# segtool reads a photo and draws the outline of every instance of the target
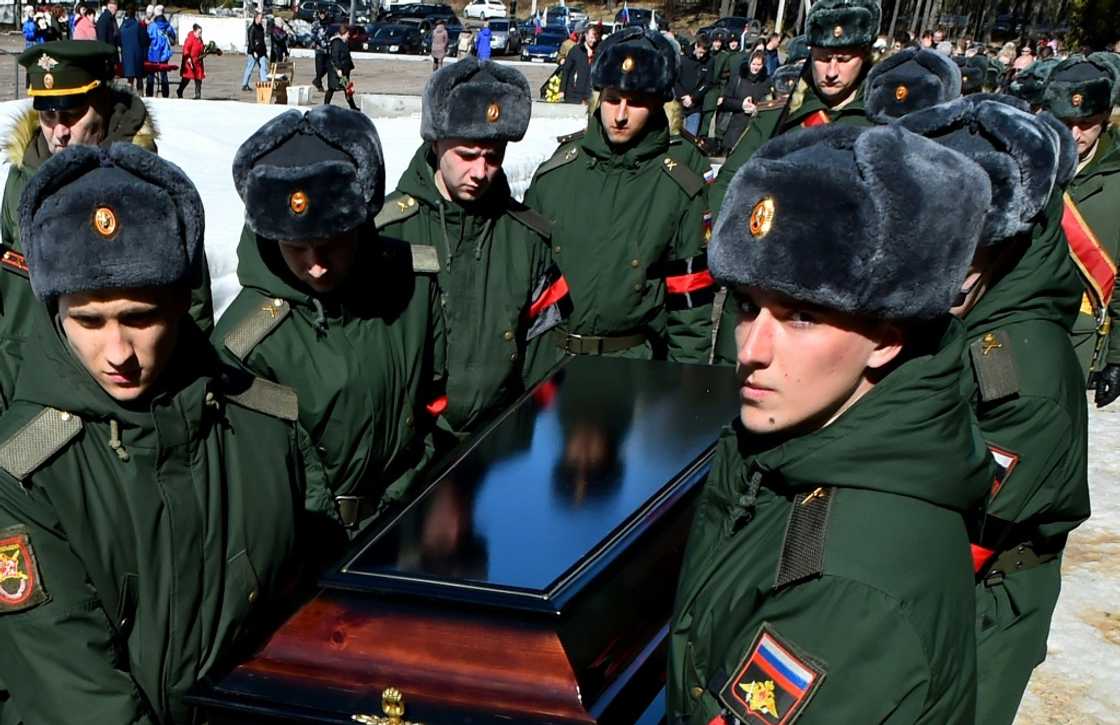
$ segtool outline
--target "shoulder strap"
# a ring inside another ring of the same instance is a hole
[[[757,102],[756,106],[759,111],[767,111],[781,108],[785,105],[787,98],[780,98],[782,99],[768,100]]]
[[[433,245],[415,244],[409,244],[410,248],[413,271],[419,273],[426,273],[431,274],[441,272],[441,266],[439,261],[437,249]]]
[[[665,156],[662,162],[662,168],[685,192],[690,197],[695,197],[704,187],[704,180],[681,161],[674,159],[670,156]]]
[[[552,171],[576,160],[579,155],[579,145],[574,143],[569,143],[560,147],[550,159],[541,164],[535,172],[534,177],[538,177]]]
[[[582,138],[586,133],[586,129],[581,129],[578,131],[557,137],[557,140],[559,144],[563,145]]]
[[[11,249],[0,243],[0,266],[9,271],[18,274],[23,277],[29,278],[29,269],[24,255]]]
[[[83,422],[79,417],[66,411],[46,407],[11,437],[0,445],[0,467],[16,479],[21,482],[54,455],[65,447],[82,430]]]
[[[419,211],[419,204],[414,198],[406,194],[392,194],[385,202],[382,209],[375,218],[375,225],[377,229],[408,219]]]
[[[992,402],[1017,394],[1020,388],[1011,339],[1007,332],[1000,329],[984,334],[969,345],[970,356],[976,377],[981,402]]]
[[[225,397],[228,401],[245,408],[287,421],[293,422],[297,420],[299,411],[297,394],[293,389],[258,377],[252,377],[248,387],[238,393],[226,393]]]
[[[509,206],[507,210],[511,217],[512,217],[545,239],[551,239],[552,231],[552,226],[550,221],[530,207],[518,203],[514,201]]]
[[[809,493],[801,493],[794,497],[782,546],[774,588],[776,589],[820,575],[824,568],[824,552],[829,516],[836,493],[836,488],[820,487]]]
[[[265,301],[238,323],[224,338],[224,346],[240,360],[244,360],[249,353],[291,313],[290,304],[285,300],[277,298]]]

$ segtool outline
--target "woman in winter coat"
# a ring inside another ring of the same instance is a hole
[[[754,51],[747,62],[739,65],[738,73],[729,78],[718,105],[719,112],[729,114],[730,120],[722,139],[722,148],[726,150],[732,149],[747,128],[750,122],[757,113],[757,104],[770,96],[770,81],[765,68],[765,56],[763,52]]]
[[[148,37],[143,27],[136,16],[137,10],[135,5],[131,4],[126,7],[126,16],[120,27],[122,67],[122,73],[128,84],[132,88],[139,94],[143,94],[144,64],[148,48]]]
[[[444,21],[438,21],[432,32],[431,45],[431,54],[433,62],[433,71],[438,70],[442,65],[443,61],[447,54],[449,42],[449,35]]]
[[[177,92],[177,97],[181,99],[188,82],[194,80],[194,99],[201,99],[201,84],[205,76],[203,61],[204,51],[204,44],[201,37],[202,29],[200,25],[196,23],[184,42],[182,49],[181,79]]]
[[[92,16],[92,12],[88,6],[81,3],[78,7],[78,16],[74,25],[73,40],[97,40],[96,27]]]
[[[327,91],[324,98],[324,104],[330,104],[334,93],[338,91],[343,91],[348,104],[352,110],[359,110],[353,98],[353,89],[351,85],[350,76],[354,66],[349,47],[349,25],[341,24],[337,34],[332,37],[329,46],[329,59],[330,67],[327,78],[328,82]]]

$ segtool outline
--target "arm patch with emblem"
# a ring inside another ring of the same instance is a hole
[[[744,723],[765,723],[769,725],[792,725],[817,691],[827,674],[819,664],[801,655],[791,646],[782,640],[767,623],[763,623],[734,674],[719,692],[719,700]]]
[[[43,583],[27,526],[17,525],[0,530],[0,614],[20,612],[49,601],[49,596]]]
[[[981,401],[992,402],[1017,394],[1020,388],[1014,354],[1010,337],[1006,331],[997,330],[984,334],[969,345],[970,356],[975,374]]]

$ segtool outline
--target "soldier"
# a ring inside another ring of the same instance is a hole
[[[956,60],[961,65],[962,79],[962,95],[970,95],[980,93],[990,94],[999,92],[1000,82],[1004,72],[1004,65],[997,60],[984,55],[977,54],[973,56]]]
[[[1041,107],[1043,92],[1048,78],[1053,68],[1061,62],[1058,58],[1049,58],[1035,61],[1029,66],[1017,74],[1009,84],[1008,93],[1028,103],[1033,111]]]
[[[214,333],[215,347],[248,371],[297,390],[300,400],[299,418],[319,453],[343,524],[351,533],[406,491],[415,472],[425,459],[426,403],[430,402],[439,341],[432,313],[436,288],[430,275],[418,274],[414,260],[435,254],[431,248],[410,251],[407,244],[379,238],[372,223],[384,200],[384,164],[377,130],[365,115],[322,105],[305,114],[293,110],[271,119],[240,146],[232,164],[235,185],[245,204],[245,226],[238,249],[238,277],[243,289],[222,317]]]
[[[95,41],[54,41],[31,47],[18,58],[27,71],[33,105],[17,119],[5,149],[10,165],[0,210],[0,267],[0,336],[20,338],[29,337],[41,312],[27,282],[27,266],[21,247],[18,213],[20,195],[40,166],[57,152],[75,144],[106,147],[121,140],[155,152],[157,134],[143,100],[125,87],[111,86],[116,58],[115,47]],[[205,333],[212,327],[213,310],[205,254],[198,255],[197,279],[192,291],[191,315]]]
[[[535,211],[514,200],[501,166],[508,143],[522,140],[528,126],[532,105],[529,84],[519,71],[470,56],[433,74],[424,91],[421,133],[423,142],[376,221],[381,234],[408,242],[414,251],[425,250],[426,271],[437,275],[446,346],[446,406],[441,417],[455,433],[469,431],[542,377],[560,358],[546,333],[559,323],[570,305],[565,282],[550,258],[551,225]]]
[[[1116,262],[1120,248],[1120,148],[1110,128],[1113,89],[1117,80],[1111,68],[1102,62],[1076,55],[1057,65],[1052,71],[1044,93],[1042,106],[1056,116],[1071,130],[1077,147],[1077,171],[1064,197],[1062,225],[1069,242],[1071,256],[1079,269],[1084,287],[1080,311],[1072,332],[1073,344],[1088,384],[1095,389],[1095,402],[1098,407],[1109,405],[1120,393],[1120,301],[1115,300]]]
[[[680,56],[660,33],[630,27],[609,36],[601,46],[592,71],[593,86],[600,91],[599,105],[590,117],[587,130],[564,139],[553,157],[539,167],[525,200],[554,222],[553,254],[570,287],[574,312],[564,329],[557,329],[556,342],[570,354],[608,354],[707,363],[710,349],[710,320],[714,286],[706,267],[705,246],[710,227],[705,179],[689,167],[696,162],[695,151],[671,136],[662,103],[671,99]]]
[[[15,404],[0,418],[0,643],[7,654],[0,720],[31,723],[162,723],[194,721],[183,697],[198,680],[226,664],[266,615],[264,605],[287,589],[295,572],[297,531],[306,491],[293,392],[223,367],[206,339],[188,319],[190,269],[202,251],[203,202],[180,169],[133,145],[118,143],[107,149],[78,145],[49,158],[25,189],[20,214],[34,291],[56,323],[28,342],[36,364],[21,368]]]
[[[960,324],[945,313],[965,273],[991,193],[984,171],[961,155],[892,125],[867,129],[837,126],[781,136],[763,147],[734,178],[709,251],[711,269],[736,298],[740,414],[719,441],[687,546],[669,638],[668,721],[691,725],[746,723],[928,723],[972,725],[975,700],[974,609],[964,513],[990,488],[993,467],[959,390],[963,337]]]
[[[868,116],[874,120],[881,123],[900,117],[919,109],[926,108],[955,99],[961,95],[961,70],[948,56],[939,52],[921,48],[907,48],[889,56],[878,63],[869,71],[865,85],[865,105]]]
[[[972,528],[974,567],[977,573],[978,723],[1011,724],[1033,668],[1044,659],[1050,620],[1059,594],[1061,556],[1068,533],[1090,515],[1086,465],[1087,425],[1083,380],[1068,337],[1080,295],[1080,286],[1061,229],[1061,190],[1072,169],[1072,142],[1062,145],[1061,126],[997,100],[970,96],[906,116],[900,124],[970,156],[989,173],[994,199],[984,221],[979,246],[952,312],[965,323],[967,343],[963,388],[999,470],[984,513]]]
[[[881,12],[877,0],[819,0],[810,8],[806,23],[806,40],[810,49],[809,68],[785,104],[768,104],[760,110],[721,168],[711,192],[711,206],[718,212],[729,184],[736,171],[769,139],[796,129],[832,123],[861,126],[871,125],[864,108],[863,82],[870,66],[871,47],[878,33]],[[736,317],[733,302],[729,295],[725,300],[715,344],[715,362],[731,365],[735,360],[734,326]]]

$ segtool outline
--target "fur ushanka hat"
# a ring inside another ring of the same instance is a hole
[[[109,149],[90,146],[70,146],[47,159],[22,193],[19,213],[32,290],[39,299],[50,303],[62,295],[96,290],[159,287],[190,282],[191,273],[202,254],[205,223],[203,205],[195,186],[179,167],[131,143],[113,143]]]
[[[880,61],[871,68],[866,79],[864,92],[866,113],[869,117],[880,122],[957,98],[961,91],[961,71],[955,62],[940,52],[922,48],[907,48]]]
[[[270,120],[247,139],[236,152],[233,163],[233,176],[236,189],[244,203],[246,225],[259,236],[274,240],[307,240],[326,239],[372,221],[384,202],[385,174],[381,144],[373,122],[363,114],[323,104],[305,114],[293,109]]]
[[[1054,67],[1050,73],[1043,95],[1042,106],[1061,120],[1077,120],[1110,113],[1113,105],[1113,89],[1117,81],[1114,68],[1104,61],[1079,55],[1073,55]]]
[[[1027,102],[1030,107],[1037,107],[1041,105],[1046,83],[1051,72],[1061,61],[1055,58],[1037,60],[1017,74],[1015,78],[1008,85],[1008,93]]]
[[[674,97],[673,88],[678,76],[680,64],[680,55],[671,42],[658,32],[638,27],[627,27],[608,36],[601,43],[591,70],[591,81],[594,89],[617,88],[623,91],[656,95],[667,101]]]
[[[468,56],[455,63],[445,66],[431,76],[425,86],[422,106],[421,137],[426,141],[454,138],[474,140],[519,141],[524,137],[529,124],[532,102],[530,87],[524,75],[516,69],[490,61],[479,61],[477,57]]]
[[[709,247],[709,266],[714,277],[727,286],[747,285],[774,291],[826,308],[879,319],[906,320],[933,319],[947,312],[964,279],[990,199],[989,180],[983,169],[959,153],[891,124],[877,127],[823,126],[780,136],[765,144],[733,177]]]
[[[881,16],[881,10],[878,0],[817,0],[810,9],[806,21],[806,37],[809,48],[852,48],[872,45],[878,35]]]

